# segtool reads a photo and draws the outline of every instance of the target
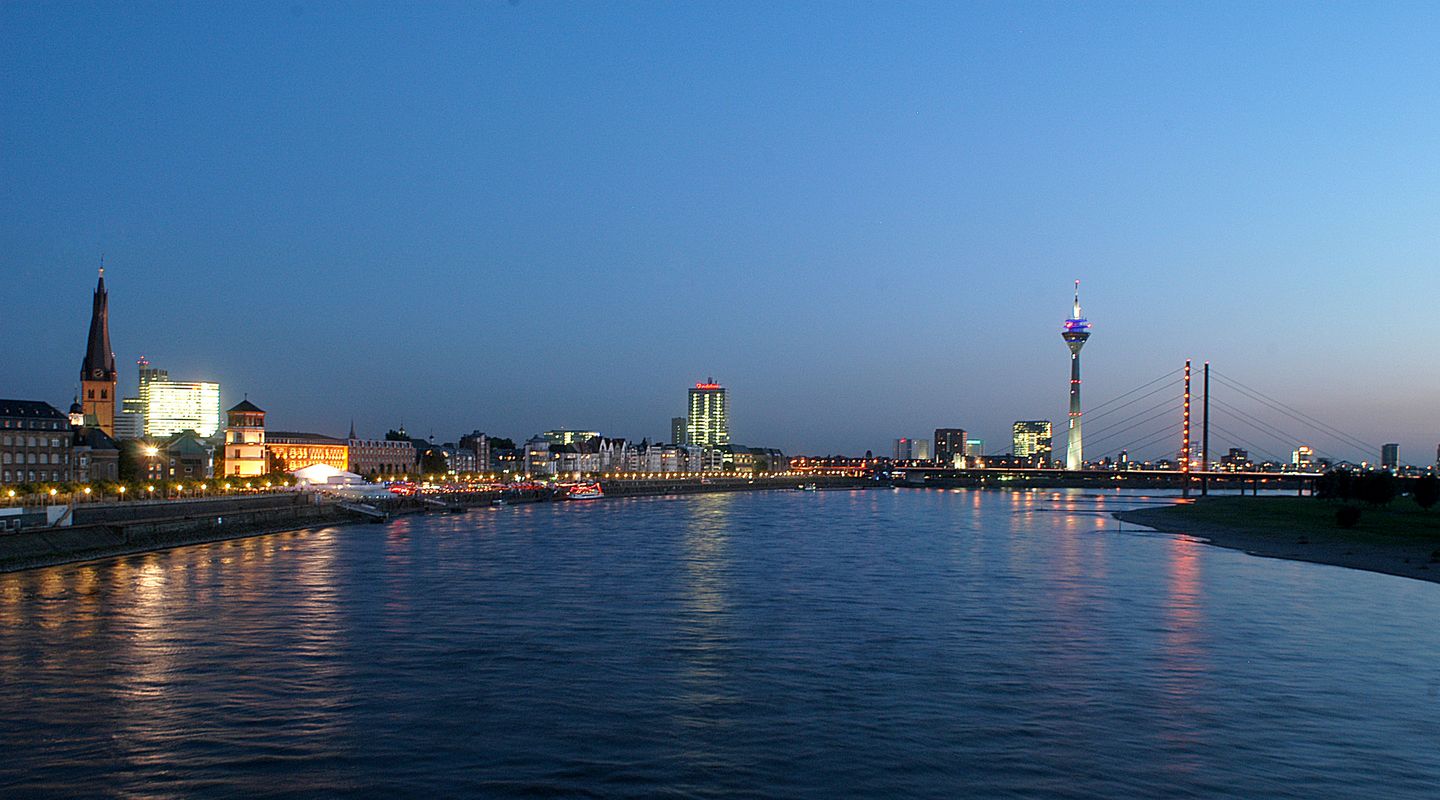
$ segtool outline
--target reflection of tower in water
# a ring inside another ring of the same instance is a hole
[[[732,569],[729,538],[730,512],[735,496],[727,492],[696,496],[682,543],[686,584],[683,596],[684,638],[682,649],[685,668],[682,673],[686,691],[683,699],[697,705],[728,702],[735,698],[725,695],[726,676],[731,662],[729,627],[728,577]],[[704,720],[706,715],[693,715],[692,720]]]

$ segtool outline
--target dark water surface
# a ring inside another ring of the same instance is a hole
[[[0,577],[0,796],[248,797],[274,795],[432,796],[1439,797],[1440,781],[1440,585],[1317,565],[1261,559],[1176,537],[1119,529],[1104,513],[1136,500],[1045,493],[874,491],[740,494],[528,506],[255,538]]]

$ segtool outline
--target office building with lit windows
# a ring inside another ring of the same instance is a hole
[[[730,443],[726,389],[710,379],[703,383],[698,383],[689,390],[689,410],[686,426],[686,444],[703,447],[719,447]]]
[[[1053,426],[1050,420],[1024,420],[1014,422],[1012,432],[1012,452],[1015,458],[1032,463],[1037,466],[1049,466],[1053,450]]]
[[[949,429],[934,429],[934,448],[935,460],[943,466],[950,466],[963,467],[967,434],[966,430],[957,428]]]
[[[195,431],[202,439],[215,436],[221,425],[220,384],[212,382],[182,382],[166,380],[151,380],[142,390],[144,404],[145,436],[152,439],[167,437],[186,430]]]

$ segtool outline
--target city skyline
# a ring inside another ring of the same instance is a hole
[[[0,99],[10,121],[1,153],[0,302],[45,313],[5,316],[7,395],[69,401],[88,285],[105,254],[114,353],[123,367],[143,353],[178,376],[221,383],[226,407],[263,388],[266,409],[295,429],[341,432],[348,418],[373,435],[401,422],[444,439],[477,426],[514,436],[564,425],[663,439],[677,387],[715,373],[735,395],[734,438],[804,453],[884,451],[893,438],[952,424],[1001,442],[1015,419],[1064,419],[1063,358],[1052,341],[1070,280],[1085,278],[1087,311],[1104,322],[1104,346],[1085,355],[1087,409],[1194,357],[1371,442],[1391,443],[1422,464],[1439,439],[1429,402],[1440,382],[1408,359],[1440,280],[1432,264],[1435,153],[1422,146],[1440,125],[1432,113],[1376,132],[1365,125],[1440,77],[1427,43],[1436,27],[1432,9],[1383,9],[1361,18],[1337,8],[1311,16],[1269,55],[1246,51],[1233,67],[1204,51],[1205,41],[1275,30],[1291,20],[1274,6],[1199,25],[1181,9],[1131,9],[1125,20],[1070,10],[894,9],[871,43],[844,44],[860,20],[815,20],[782,8],[749,20],[726,6],[716,49],[699,54],[658,47],[642,71],[613,56],[638,42],[630,24],[643,19],[656,31],[689,29],[707,17],[693,8],[598,12],[574,54],[552,55],[543,45],[564,30],[564,12],[527,6],[419,11],[404,27],[434,47],[399,37],[362,65],[344,53],[370,41],[363,12],[334,8],[282,14],[229,12],[234,33],[256,52],[212,48],[162,106],[144,88],[184,77],[183,56],[207,45],[207,32],[160,8],[129,12],[5,6],[7,47]],[[334,83],[348,68],[434,74],[402,124]],[[496,77],[460,60],[462,51],[500,40],[512,63],[571,80],[573,95],[545,94],[520,71]],[[680,333],[632,310],[703,288]],[[579,309],[609,321],[582,334],[522,328],[540,310],[570,320]],[[778,44],[801,23],[822,28],[811,47],[792,52]],[[271,109],[274,122],[242,136],[222,122]],[[920,42],[892,65],[895,37],[922,29]],[[1292,76],[1286,57],[1300,57],[1330,82]],[[860,80],[841,82],[825,66],[848,56]],[[572,153],[553,166],[536,161],[525,136],[549,153]],[[275,81],[266,58],[294,68],[295,85]],[[727,102],[714,81],[748,74]],[[1383,35],[1385,55],[1344,45]],[[705,133],[731,104],[748,113]],[[1109,53],[1083,43],[1104,33],[1118,45]],[[592,166],[598,161],[635,166],[620,176]],[[1040,197],[1049,205],[1044,221],[1023,210]],[[128,369],[121,368],[119,396],[135,394]],[[450,182],[450,171],[494,180]],[[599,136],[565,134],[578,122]]]

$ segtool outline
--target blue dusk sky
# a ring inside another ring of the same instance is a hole
[[[326,3],[0,3],[0,396],[68,403],[78,378],[96,266],[104,253],[122,391],[134,391],[134,360],[143,354],[178,378],[220,380],[227,406],[248,392],[275,428],[378,435],[403,421],[412,433],[448,440],[475,428],[519,438],[557,426],[664,439],[692,383],[712,375],[730,389],[735,440],[804,453],[888,451],[891,439],[960,425],[1004,451],[1013,419],[1065,419],[1069,360],[1059,334],[1076,277],[1095,333],[1083,353],[1086,402],[1094,406],[1194,359],[1370,443],[1400,442],[1405,461],[1431,462],[1440,438],[1440,373],[1433,353],[1440,269],[1440,3]],[[1377,458],[1315,435],[1323,453]],[[1215,396],[1260,416],[1256,405],[1218,389]],[[1163,440],[1148,455],[1174,454],[1179,442]]]

